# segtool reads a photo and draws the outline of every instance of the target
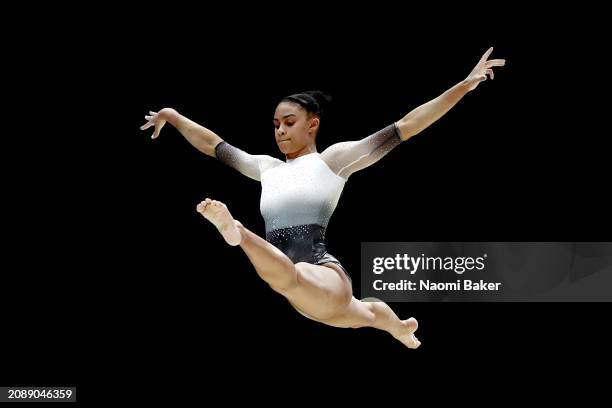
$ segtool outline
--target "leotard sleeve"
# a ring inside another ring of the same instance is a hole
[[[218,160],[238,171],[249,178],[260,181],[261,179],[261,174],[268,169],[282,163],[280,160],[267,155],[251,155],[240,149],[231,145],[225,141],[221,141],[215,148],[215,155]]]
[[[374,164],[402,142],[400,131],[395,123],[394,123],[358,141],[341,142],[331,146],[321,153],[321,157],[334,173],[346,179],[355,172]]]

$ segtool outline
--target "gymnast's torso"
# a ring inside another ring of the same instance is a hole
[[[393,124],[365,138],[357,141],[336,143],[321,153],[313,152],[285,162],[267,155],[251,155],[223,141],[216,146],[215,152],[218,159],[249,177],[262,183],[260,210],[265,222],[266,240],[276,246],[294,262],[307,262],[315,264],[330,262],[340,264],[338,260],[327,252],[325,242],[325,230],[340,198],[346,182],[352,173],[377,161],[402,142],[397,125]]]
[[[261,174],[262,194],[261,192],[260,210],[266,224],[266,239],[286,254],[294,263],[301,262],[317,263],[326,254],[325,241],[325,230],[340,198],[346,179],[334,173],[321,157],[319,153],[311,153],[276,164]]]

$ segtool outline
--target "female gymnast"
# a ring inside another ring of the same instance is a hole
[[[375,163],[402,142],[419,133],[445,114],[465,95],[488,77],[493,78],[493,67],[504,66],[505,59],[487,60],[494,48],[489,48],[466,79],[457,84],[438,97],[414,109],[400,120],[361,140],[340,142],[319,153],[316,146],[316,138],[327,97],[316,91],[294,94],[281,100],[274,113],[275,138],[280,151],[287,157],[284,161],[265,155],[251,155],[221,139],[218,135],[183,116],[173,109],[165,108],[158,112],[150,111],[142,130],[155,126],[152,138],[158,137],[163,126],[169,122],[198,150],[225,163],[246,176],[261,182],[262,189],[260,207],[265,223],[265,240],[233,218],[225,204],[208,198],[197,205],[197,211],[215,226],[228,244],[241,247],[259,275],[275,291],[284,296],[295,309],[306,317],[331,326],[346,328],[372,327],[386,331],[409,348],[419,348],[420,342],[414,335],[419,323],[413,318],[400,320],[388,305],[382,302],[363,302],[353,297],[351,277],[337,259],[326,251],[325,230],[346,182],[350,175]]]

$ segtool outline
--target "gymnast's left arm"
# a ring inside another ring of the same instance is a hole
[[[400,120],[396,124],[400,133],[402,141],[406,140],[422,131],[436,121],[445,114],[453,107],[470,91],[474,90],[479,84],[487,79],[487,75],[492,79],[494,78],[493,67],[505,66],[505,59],[499,59],[487,60],[494,48],[490,47],[481,58],[476,66],[466,78],[436,98],[418,107],[410,112]]]
[[[486,81],[488,75],[493,79],[493,67],[505,65],[505,59],[487,60],[493,50],[492,46],[485,53],[467,78],[451,88],[438,97],[418,107],[396,122],[360,140],[336,143],[321,153],[321,157],[334,173],[346,179],[355,172],[370,166],[377,162],[402,142],[419,133],[441,117],[453,107],[468,92],[474,90],[480,82]]]

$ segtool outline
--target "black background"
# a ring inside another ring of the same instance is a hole
[[[154,7],[135,14],[111,10],[84,11],[85,17],[51,27],[15,51],[25,61],[18,108],[6,162],[11,197],[2,303],[7,327],[3,332],[2,384],[77,384],[83,399],[113,398],[103,387],[132,384],[159,391],[163,399],[175,398],[173,387],[189,385],[231,399],[216,388],[222,384],[259,385],[262,393],[289,384],[306,384],[314,391],[349,387],[354,394],[370,392],[361,385],[374,374],[406,386],[415,377],[466,378],[466,370],[475,368],[481,381],[516,368],[532,379],[552,369],[559,375],[572,363],[580,370],[608,355],[603,343],[604,304],[548,304],[408,303],[391,305],[401,318],[413,316],[419,320],[420,350],[406,350],[388,335],[371,329],[345,330],[327,327],[303,318],[258,278],[245,255],[237,248],[228,247],[212,227],[195,212],[195,205],[205,197],[222,200],[243,224],[260,235],[265,229],[258,210],[260,185],[195,150],[169,125],[155,142],[138,129],[148,111],[170,106],[250,153],[281,157],[273,138],[272,114],[280,97],[307,89],[323,89],[335,98],[318,142],[319,151],[338,141],[361,138],[391,123],[465,78],[489,45],[496,48],[491,58],[505,58],[508,62],[443,118],[369,168],[352,176],[327,230],[328,248],[353,275],[355,295],[359,295],[359,248],[364,241],[609,241],[609,153],[606,133],[601,127],[604,106],[597,101],[609,82],[597,66],[601,32],[594,13],[501,9],[476,19],[469,10],[448,10],[448,17],[399,8],[381,11],[354,7],[349,12],[331,13],[313,6],[296,9],[274,8],[261,18],[249,18],[253,9],[246,7],[232,14]],[[123,389],[122,394],[138,399],[138,393]],[[576,34],[578,23],[587,27]]]

